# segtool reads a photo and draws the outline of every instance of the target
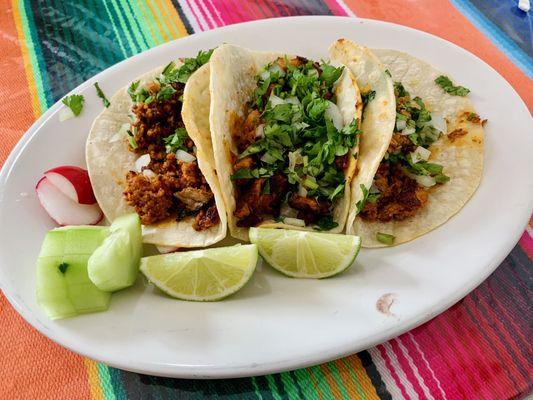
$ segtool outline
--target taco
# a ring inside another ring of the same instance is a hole
[[[347,68],[313,61],[300,57],[282,54],[253,52],[233,45],[223,45],[216,49],[211,59],[211,106],[210,123],[216,166],[227,211],[229,229],[232,236],[244,240],[248,240],[248,228],[254,226],[307,230],[314,229],[336,232],[343,230],[349,207],[349,184],[355,169],[362,102],[353,76]]]
[[[112,221],[119,216],[133,211],[138,214],[143,225],[143,242],[166,246],[190,248],[208,246],[224,238],[226,234],[226,212],[215,170],[209,130],[209,59],[212,51],[198,53],[198,57],[179,60],[145,74],[112,97],[111,104],[94,121],[86,145],[86,158],[90,177],[97,200],[107,218]]]
[[[410,55],[394,50],[373,50],[393,80],[396,111],[391,139],[366,147],[365,142],[371,133],[363,131],[361,139],[361,159],[364,152],[368,152],[374,175],[359,180],[355,178],[352,187],[352,207],[346,233],[361,235],[365,247],[379,247],[407,242],[434,229],[445,222],[461,209],[474,193],[480,183],[483,167],[484,141],[483,123],[466,96],[470,90],[454,85],[450,79],[428,64]],[[335,43],[331,49],[331,57],[347,64],[357,77],[357,65],[349,61],[354,55],[355,44],[345,41]]]

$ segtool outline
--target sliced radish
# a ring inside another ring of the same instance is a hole
[[[41,204],[52,219],[60,225],[95,225],[102,219],[103,214],[97,204],[80,204],[75,201],[66,195],[46,177],[43,177],[36,186],[37,195]]]
[[[83,204],[95,204],[96,202],[89,176],[87,171],[77,166],[60,166],[45,172],[44,176],[65,195],[76,202]]]

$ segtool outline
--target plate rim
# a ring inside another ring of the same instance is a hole
[[[319,364],[350,355],[385,342],[419,326],[443,312],[452,306],[482,283],[504,260],[516,244],[528,223],[528,218],[524,218],[524,223],[508,234],[506,242],[501,247],[500,255],[496,257],[483,269],[483,273],[455,289],[455,294],[449,300],[430,307],[428,311],[402,320],[400,324],[380,334],[378,339],[372,338],[359,339],[357,344],[353,342],[344,343],[340,346],[331,346],[329,351],[318,354],[310,353],[298,360],[283,360],[255,365],[225,366],[169,364],[146,362],[138,363],[134,366],[130,365],[123,358],[119,363],[112,360],[96,359],[89,353],[77,347],[75,343],[67,343],[54,335],[53,331],[46,332],[38,324],[34,324],[34,319],[30,312],[25,310],[11,291],[5,289],[2,269],[0,269],[0,288],[10,303],[24,320],[46,337],[73,352],[113,367],[133,372],[159,376],[192,379],[208,379],[248,377],[280,372]],[[102,75],[121,67],[123,63],[128,63],[135,59],[148,56],[158,48],[169,46],[176,41],[186,41],[190,38],[208,35],[223,31],[239,30],[243,25],[265,25],[301,20],[350,20],[354,23],[365,23],[390,26],[428,36],[470,56],[475,58],[500,77],[521,102],[522,107],[527,110],[526,104],[509,82],[497,71],[482,59],[456,44],[433,34],[403,25],[375,19],[339,16],[294,16],[288,17],[274,18],[243,22],[196,33],[164,43],[134,55],[111,66],[88,79],[70,91],[66,95],[82,90],[89,86]],[[5,184],[18,158],[24,151],[27,144],[61,105],[60,99],[30,126],[11,151],[0,171],[0,204],[4,199]],[[530,209],[533,205],[533,196],[529,199]]]

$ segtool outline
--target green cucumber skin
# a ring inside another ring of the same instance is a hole
[[[56,319],[71,317],[79,314],[105,310],[109,307],[110,294],[99,290],[89,279],[87,271],[87,261],[90,255],[103,241],[109,232],[109,227],[87,226],[74,226],[54,229],[48,232],[43,242],[37,262],[36,280],[37,284],[36,293],[38,302],[45,311],[49,318]],[[68,266],[63,274],[59,269],[59,265],[65,262]]]
[[[101,246],[97,248],[89,259],[88,264],[89,279],[101,290],[112,292],[132,286],[137,278],[142,250],[142,233],[140,220],[137,214],[128,214],[118,218],[111,224],[109,236],[105,239]]]

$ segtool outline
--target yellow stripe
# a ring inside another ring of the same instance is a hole
[[[339,388],[336,381],[335,380],[331,375],[332,373],[328,368],[326,364],[321,364],[320,367],[323,372],[324,375],[328,385],[330,389],[335,397],[335,398],[340,399],[342,396]]]
[[[345,359],[352,368],[351,368],[360,384],[362,388],[367,400],[381,400],[377,393],[366,371],[357,355],[353,355],[345,358]]]
[[[29,54],[29,50],[27,44],[28,43],[24,35],[23,24],[20,12],[18,0],[12,0],[12,4],[13,14],[23,59],[25,73],[28,84],[28,88],[30,95],[32,108],[34,116],[37,119],[43,112],[43,108],[39,101],[33,70]]]
[[[96,362],[86,358],[84,358],[84,362],[87,370],[88,379],[91,396],[91,400],[103,400],[104,398],[101,388],[101,382],[100,382],[98,370]]]
[[[151,1],[146,1],[146,3],[145,3],[148,7],[152,15],[163,38],[164,42],[168,41],[170,39],[169,38],[158,17],[151,3]]]
[[[179,33],[179,37],[183,37],[188,36],[188,34],[184,24],[183,23],[178,13],[171,2],[171,0],[160,0],[164,2],[166,7],[169,11],[168,15],[170,16],[173,22],[173,27],[174,25],[177,29]]]
[[[151,22],[148,16],[144,7],[145,0],[137,0],[137,7],[141,12],[143,16],[143,18],[146,24],[149,28],[150,33],[154,42],[158,44],[161,44],[160,40],[156,37],[155,31]]]
[[[178,31],[170,19],[168,15],[168,10],[163,9],[166,7],[161,3],[161,1],[159,0],[154,0],[156,4],[156,5],[160,11],[164,22],[163,22],[168,28],[173,39],[175,39],[179,37]]]
[[[355,385],[350,376],[350,372],[347,368],[345,364],[340,360],[335,360],[335,364],[339,370],[342,381],[347,390],[351,399],[361,399],[358,388]]]

